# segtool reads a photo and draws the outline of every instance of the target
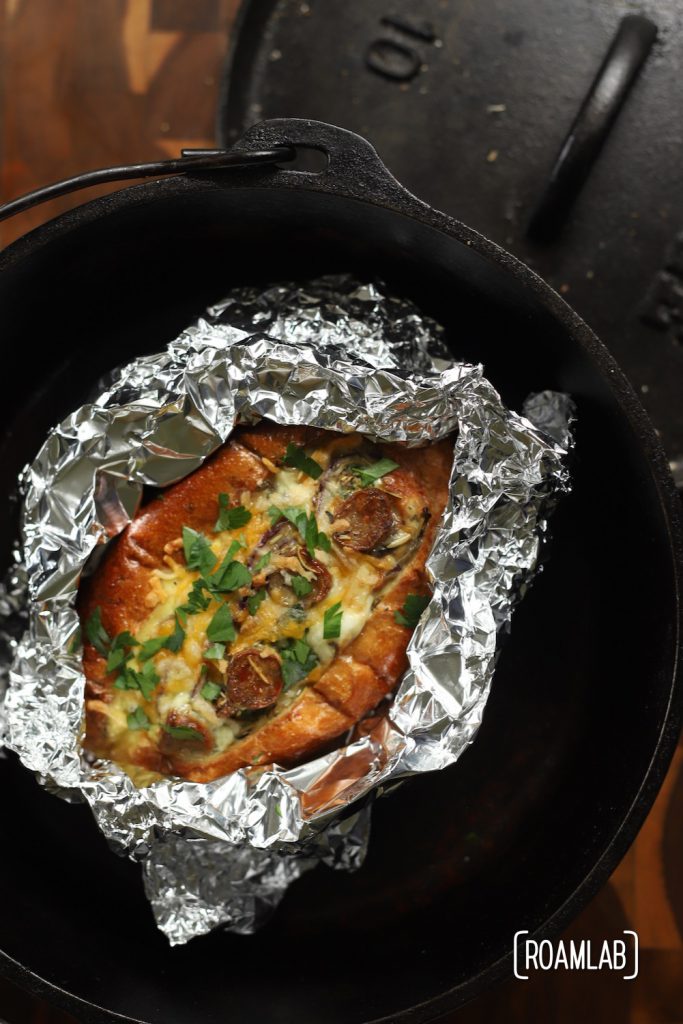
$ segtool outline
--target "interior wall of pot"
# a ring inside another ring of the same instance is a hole
[[[376,806],[369,861],[355,877],[320,869],[294,886],[270,926],[254,938],[214,935],[172,952],[155,932],[135,868],[110,854],[84,809],[70,807],[45,794],[14,761],[0,763],[8,809],[1,896],[0,947],[41,975],[88,999],[143,1020],[223,1020],[226,1004],[236,1019],[248,1019],[258,992],[259,1019],[346,1022],[392,1014],[482,976],[510,950],[514,931],[539,925],[569,898],[608,847],[635,798],[656,746],[670,688],[675,604],[671,559],[658,494],[644,451],[606,381],[604,368],[510,275],[457,241],[413,220],[360,203],[295,191],[169,185],[92,220],[86,211],[22,258],[8,258],[0,280],[0,305],[5,356],[2,420],[10,432],[4,448],[3,477],[7,489],[20,466],[34,455],[50,425],[84,400],[101,373],[141,353],[159,350],[209,304],[243,281],[270,281],[350,270],[410,296],[445,324],[453,353],[482,364],[507,401],[518,408],[527,392],[556,387],[573,393],[579,408],[573,491],[553,520],[546,567],[518,611],[502,652],[481,734],[459,764],[433,776],[413,779]],[[15,526],[5,513],[1,543],[6,557]],[[38,854],[49,843],[49,863]]]

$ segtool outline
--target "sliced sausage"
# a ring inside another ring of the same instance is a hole
[[[385,492],[373,487],[358,490],[340,504],[336,510],[335,521],[344,521],[344,528],[335,532],[335,539],[345,546],[361,552],[371,551],[381,545],[391,532],[395,520],[391,497]]]
[[[271,556],[271,562],[261,571],[266,580],[269,596],[279,604],[288,607],[300,602],[307,608],[324,599],[330,591],[332,582],[330,574],[324,565],[316,559],[311,557],[305,547],[301,546],[299,533],[291,523],[281,520],[264,535],[249,562],[250,569],[267,550]],[[288,581],[291,576],[297,574],[314,577],[311,581],[313,590],[303,598],[297,597]],[[286,572],[281,569],[282,560],[286,560]]]
[[[170,730],[188,730],[181,733],[162,730],[158,745],[163,754],[172,756],[180,751],[193,751],[205,753],[213,749],[213,737],[210,727],[187,711],[172,709],[166,720],[166,725]]]
[[[279,659],[273,653],[263,656],[259,648],[248,648],[234,655],[229,662],[226,675],[224,693],[219,696],[215,704],[217,715],[228,716],[239,711],[264,709],[275,703],[282,689],[282,679]]]
[[[313,590],[301,600],[305,607],[318,603],[324,599],[328,594],[332,585],[332,579],[330,574],[326,567],[316,559],[311,557],[305,549],[301,548],[299,551],[299,558],[306,570],[310,573],[314,573],[314,579],[309,581],[313,584]]]

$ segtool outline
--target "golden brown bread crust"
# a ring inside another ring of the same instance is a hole
[[[79,589],[78,608],[82,623],[86,621],[98,606],[101,611],[102,624],[111,638],[124,630],[134,631],[150,611],[146,603],[151,572],[164,564],[165,547],[179,537],[185,524],[199,531],[212,529],[216,518],[217,493],[235,490],[254,491],[270,474],[258,457],[238,442],[231,442],[220,449],[197,471],[191,474],[148,503],[112,544],[96,574],[82,583]],[[102,696],[101,682],[106,678],[105,660],[90,643],[85,642],[83,658],[85,673],[91,695]]]
[[[299,763],[328,748],[393,690],[407,666],[406,647],[412,631],[396,622],[394,613],[401,609],[408,594],[429,594],[424,564],[447,499],[453,442],[448,439],[421,449],[408,449],[395,445],[378,445],[381,454],[400,465],[387,479],[387,487],[393,495],[419,496],[430,514],[417,548],[392,587],[386,588],[360,632],[302,692],[291,706],[218,754],[199,755],[191,747],[170,753],[159,749],[145,733],[136,734],[137,748],[130,756],[133,763],[162,774],[176,774],[195,781],[209,781],[247,765],[275,762],[287,766]],[[149,614],[148,598],[151,575],[172,555],[175,560],[183,557],[176,544],[184,525],[201,532],[211,532],[216,519],[217,493],[240,495],[245,502],[264,485],[290,443],[312,447],[330,434],[304,427],[283,427],[264,421],[255,428],[240,429],[204,466],[147,504],[118,539],[112,543],[96,573],[80,586],[78,606],[83,623],[99,608],[103,625],[110,638],[128,629],[133,634]],[[107,756],[105,704],[112,698],[113,674],[107,675],[105,658],[86,640],[83,661],[87,680],[86,721],[87,746],[99,756]]]

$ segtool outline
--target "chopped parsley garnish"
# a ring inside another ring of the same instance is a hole
[[[343,612],[341,602],[337,602],[324,612],[323,628],[323,638],[327,640],[339,638],[341,631],[341,625]]]
[[[206,631],[207,639],[212,642],[228,643],[234,641],[236,637],[236,633],[232,618],[231,612],[226,604],[222,604],[215,613],[208,626]]]
[[[305,576],[298,574],[296,574],[291,576],[291,585],[294,592],[297,597],[303,597],[311,593],[313,589],[313,585]]]
[[[139,641],[127,630],[126,630],[116,635],[112,642],[111,650],[128,647],[129,648],[138,645]]]
[[[293,443],[289,443],[283,460],[284,464],[298,469],[305,474],[315,480],[319,478],[323,471],[322,467],[312,458],[306,455],[304,448]]]
[[[174,653],[178,652],[181,648],[185,639],[185,632],[181,624],[179,617],[176,614],[175,621],[174,631],[168,636],[165,639],[164,647]]]
[[[318,664],[318,659],[310,645],[302,638],[297,639],[289,638],[277,643],[282,658],[281,673],[285,690],[289,689],[298,682],[305,678]]]
[[[166,649],[176,654],[181,648],[185,639],[185,631],[181,624],[179,614],[176,614],[174,630],[171,634],[164,636],[154,638],[143,642],[140,646],[140,650],[137,655],[139,661],[145,662],[157,654],[161,649]],[[181,612],[180,608],[177,612]]]
[[[85,624],[86,636],[90,642],[101,655],[107,656],[111,642],[111,639],[102,624],[101,617],[101,609],[97,606]]]
[[[171,736],[178,739],[203,740],[202,733],[198,730],[188,726],[172,726],[162,722],[162,729]]]
[[[82,639],[81,630],[80,626],[78,626],[70,643],[68,649],[68,654],[74,654],[78,651],[81,646]]]
[[[138,642],[132,634],[128,631],[124,631],[116,636],[112,642],[107,659],[106,670],[109,674],[124,665],[132,656],[132,647],[137,646]]]
[[[417,625],[422,613],[430,601],[430,595],[421,595],[409,594],[406,598],[402,609],[394,612],[394,618],[397,623],[408,628],[414,629]]]
[[[240,548],[246,547],[246,543],[242,541],[244,541],[243,537],[241,541],[237,539],[232,540],[225,557],[223,562],[227,561],[232,560],[237,552]]]
[[[329,552],[331,548],[330,540],[326,534],[318,530],[316,520],[312,511],[306,524],[305,534],[302,534],[309,554],[313,557],[316,548]],[[299,530],[301,534],[301,526],[299,523]]]
[[[270,561],[271,557],[271,552],[267,552],[260,557],[254,566],[254,574],[260,571],[267,566]]]
[[[363,486],[367,486],[372,484],[382,477],[396,469],[399,468],[399,464],[388,458],[383,458],[368,466],[362,467],[354,467],[354,471],[360,478]]]
[[[124,667],[123,671],[117,678],[114,685],[117,689],[128,690],[137,690],[141,692],[145,700],[149,700],[160,679],[151,661],[147,661],[141,671],[137,671],[127,666]]]
[[[330,540],[326,534],[318,530],[314,512],[307,515],[305,510],[300,507],[287,507],[282,509],[272,505],[267,512],[273,525],[282,517],[288,519],[297,529],[305,544],[310,556],[314,557],[316,548],[329,552],[331,548]]]
[[[213,702],[220,694],[222,690],[221,686],[213,682],[206,682],[202,687],[200,692],[202,697],[209,702]]]
[[[187,568],[198,570],[204,575],[211,572],[217,562],[217,557],[212,550],[206,537],[189,527],[183,526],[182,532],[183,546],[186,560]]]
[[[120,673],[114,683],[114,687],[121,690],[139,690],[139,685],[137,680],[135,671],[126,667],[121,674]]]
[[[266,588],[261,588],[248,597],[246,602],[248,611],[251,616],[253,616],[257,613],[258,609],[266,597]]]
[[[250,572],[244,564],[231,558],[229,551],[226,557],[216,571],[209,576],[205,577],[207,585],[213,592],[229,592],[251,584],[252,577]]]
[[[136,673],[139,687],[145,699],[149,700],[154,689],[160,681],[160,678],[156,671],[151,661],[145,664],[141,672]]]
[[[165,645],[166,637],[163,636],[144,641],[141,645],[138,655],[139,661],[144,662],[148,660],[158,653]]]
[[[207,660],[219,660],[223,658],[225,653],[225,645],[222,643],[214,643],[205,650],[203,656]]]
[[[233,530],[246,525],[252,517],[250,512],[243,505],[229,507],[230,498],[228,494],[224,493],[220,493],[218,497],[219,505],[219,515],[214,528],[215,532],[219,532],[227,530]]]
[[[202,578],[193,583],[188,595],[187,601],[176,609],[176,613],[179,621],[184,622],[188,614],[196,614],[207,609],[211,601],[211,595],[204,592],[206,588],[206,581]]]
[[[143,708],[141,707],[137,707],[134,712],[127,714],[127,725],[130,730],[146,730],[150,728],[151,723]]]

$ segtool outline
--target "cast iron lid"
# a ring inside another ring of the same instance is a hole
[[[460,0],[363,0],[243,0],[226,69],[218,121],[218,137],[226,144],[262,118],[289,116],[320,118],[367,136],[398,180],[428,203],[462,220],[522,259],[564,296],[606,344],[633,383],[662,438],[678,481],[683,484],[683,349],[681,339],[683,316],[683,197],[680,69],[683,58],[683,7],[675,0],[651,0],[641,8],[606,0],[482,0],[464,5]],[[590,152],[581,138],[588,176],[559,234],[544,242],[530,238],[529,222],[548,186],[557,155],[563,149],[624,15],[629,15],[628,37],[611,56],[592,107],[583,111],[592,135],[605,145]]]

